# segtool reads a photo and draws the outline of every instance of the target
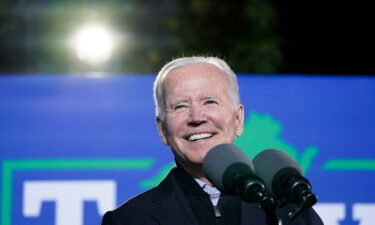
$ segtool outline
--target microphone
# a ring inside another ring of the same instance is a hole
[[[212,148],[205,156],[203,164],[203,171],[207,177],[214,185],[217,188],[224,193],[239,195],[245,202],[257,202],[265,211],[273,211],[276,207],[274,199],[266,194],[264,182],[259,177],[255,175],[253,164],[244,152],[234,145],[230,144],[221,144]]]
[[[275,197],[282,202],[291,202],[297,204],[296,208],[288,214],[288,218],[291,220],[304,210],[314,205],[317,201],[316,195],[311,192],[311,184],[303,175],[303,173],[299,165],[292,159],[282,151],[274,149],[269,149],[261,152],[255,157],[253,161],[258,175],[264,181],[267,188],[267,192]]]

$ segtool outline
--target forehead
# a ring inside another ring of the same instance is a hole
[[[214,85],[219,85],[228,83],[227,77],[223,71],[217,67],[211,64],[205,63],[200,64],[194,64],[176,68],[170,71],[167,75],[164,83],[166,88],[169,89],[171,85],[174,86],[177,84],[180,86],[196,86],[200,84],[202,85],[206,83],[211,83]]]

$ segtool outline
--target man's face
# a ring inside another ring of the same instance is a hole
[[[201,164],[207,152],[213,147],[219,144],[226,143],[233,143],[235,136],[239,136],[242,132],[244,115],[243,114],[243,105],[235,105],[229,95],[229,83],[223,72],[215,66],[208,64],[198,64],[173,69],[168,75],[165,81],[164,87],[166,111],[165,122],[157,119],[159,131],[164,144],[170,146],[178,162],[184,166]]]

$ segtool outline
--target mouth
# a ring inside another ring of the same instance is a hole
[[[190,142],[192,142],[200,140],[209,138],[215,135],[214,133],[200,133],[196,134],[193,134],[186,137],[186,139]]]

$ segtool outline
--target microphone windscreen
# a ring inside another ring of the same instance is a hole
[[[254,172],[254,167],[252,163],[246,154],[236,146],[232,144],[221,144],[212,148],[206,155],[204,159],[203,166],[203,170],[209,180],[213,183],[215,187],[224,192],[227,185],[223,184],[228,180],[227,174],[227,170],[231,169],[234,174],[233,169],[234,168],[237,170],[245,170],[250,172]],[[232,177],[228,178],[232,179]],[[232,166],[235,165],[235,167]]]
[[[276,177],[281,177],[279,173],[296,173],[300,175],[303,174],[302,170],[299,165],[295,161],[282,151],[274,149],[268,149],[261,152],[255,157],[253,161],[255,168],[256,174],[265,182],[266,188],[269,193],[274,194],[273,187],[275,187],[274,182],[279,182]]]

